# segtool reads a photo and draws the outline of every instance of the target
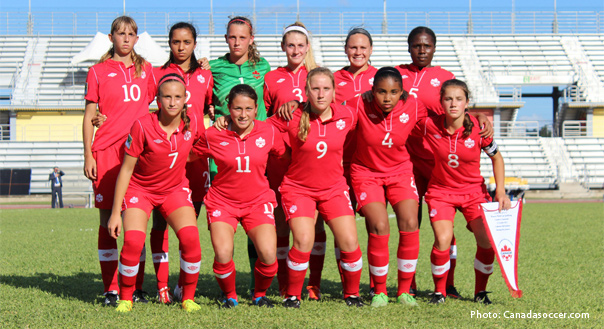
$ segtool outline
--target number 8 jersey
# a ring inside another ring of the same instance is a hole
[[[140,77],[135,77],[136,68],[134,64],[127,67],[121,62],[108,59],[103,62],[92,66],[87,74],[86,84],[85,99],[90,102],[97,103],[100,113],[106,115],[107,119],[96,132],[92,147],[92,152],[103,150],[116,143],[121,142],[125,139],[134,121],[149,112],[149,103],[153,100],[148,98],[148,85],[151,81],[152,64],[148,63],[143,67]]]
[[[464,126],[450,134],[444,127],[445,114],[434,117],[429,117],[422,122],[424,137],[434,154],[435,164],[428,187],[428,191],[436,191],[451,194],[466,194],[482,192],[484,188],[484,180],[480,170],[480,150],[488,151],[494,144],[492,137],[486,138],[479,137],[480,129],[477,119],[469,115],[474,125],[471,134],[466,139],[463,135]]]

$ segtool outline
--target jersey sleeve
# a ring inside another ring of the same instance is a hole
[[[208,73],[208,83],[205,97],[204,104],[206,108],[213,103],[213,93],[214,81],[213,77],[210,71],[205,71],[210,73],[209,75]]]
[[[426,128],[428,117],[424,116],[422,119],[418,120],[416,124],[411,133],[412,136],[422,138],[426,133]],[[422,102],[418,102],[419,105]]]
[[[199,139],[194,145],[191,152],[201,157],[206,156],[210,156],[210,150],[208,142],[207,132],[205,129],[204,131],[199,137]]]
[[[268,114],[274,114],[275,111],[272,110],[272,102],[271,98],[269,94],[270,91],[269,90],[268,84],[265,76],[265,81],[263,91],[263,99],[267,113]]]
[[[428,112],[427,109],[424,104],[416,99],[414,99],[416,105],[417,121],[418,123],[424,119],[428,116]]]
[[[275,127],[279,132],[283,133],[287,131],[288,127],[288,122],[286,121],[282,118],[276,115],[273,115],[266,120],[266,122]]]
[[[96,103],[99,103],[99,85],[98,78],[94,66],[89,69],[86,80],[85,93],[85,100]]]
[[[144,150],[145,141],[144,130],[140,121],[141,120],[137,120],[133,124],[125,144],[126,149],[125,150],[126,154],[137,158],[141,155]]]
[[[281,133],[274,126],[270,126],[273,134],[273,145],[270,152],[278,156],[282,156],[286,151],[286,147]]]
[[[148,80],[148,102],[151,103],[155,99],[157,91],[157,81],[158,77],[156,77],[156,69],[152,69],[150,72],[150,76]]]

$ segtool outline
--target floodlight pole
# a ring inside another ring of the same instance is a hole
[[[512,0],[512,5],[511,22],[511,33],[514,34],[515,32],[515,0]]]
[[[556,34],[558,33],[558,29],[557,12],[557,2],[558,1],[554,0],[554,12],[553,29],[553,33]]]
[[[212,35],[214,34],[214,30],[213,15],[213,0],[210,0],[210,9],[209,26],[209,34]]]
[[[472,11],[472,2],[473,1],[469,0],[469,14],[467,28],[467,33],[469,34],[473,34],[473,28]]]
[[[126,15],[126,0],[123,0],[123,15]]]
[[[253,18],[252,16],[253,22],[253,26],[256,26],[256,0],[253,0]]]
[[[297,0],[297,16],[296,21],[299,22],[300,20],[300,7],[299,0]]]
[[[388,34],[388,30],[387,15],[387,5],[386,0],[384,0],[383,3],[383,15],[382,30],[382,34]]]
[[[31,0],[29,0],[28,15],[27,31],[28,35],[32,35],[33,33],[33,26],[31,8]]]

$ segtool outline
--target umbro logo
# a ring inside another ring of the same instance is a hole
[[[277,84],[284,82],[285,80],[286,79],[282,78],[276,81],[278,82],[275,83],[279,83]]]
[[[114,77],[118,74],[116,73],[112,73],[108,74],[108,77]]]
[[[400,76],[403,78],[401,79],[404,79],[409,78],[407,77],[409,76],[405,75]]]
[[[229,143],[225,141],[224,141],[220,143],[221,146],[225,146],[229,145]]]
[[[154,142],[158,144],[164,142],[160,139],[155,139]]]
[[[343,81],[338,84],[340,86],[344,86],[348,83]]]
[[[434,134],[434,137],[437,139],[443,138],[438,134]]]
[[[377,117],[378,116],[372,113],[367,115],[369,116],[368,117],[372,119],[376,119]]]

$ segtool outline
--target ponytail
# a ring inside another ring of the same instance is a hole
[[[298,33],[302,34],[306,37],[307,43],[309,47],[304,59],[304,64],[307,71],[308,72],[317,67],[316,61],[314,57],[311,39],[310,31],[308,31],[303,23],[296,21],[296,22],[286,27],[283,34],[282,39],[282,46],[285,42],[285,38],[287,34],[292,33]],[[292,27],[298,27],[303,29],[301,30],[296,28],[290,29]]]
[[[128,16],[120,16],[113,21],[111,25],[111,35],[120,30],[119,29],[123,26],[129,26],[137,35],[138,31],[138,28],[135,20]],[[147,62],[142,56],[138,55],[134,49],[130,53],[132,61],[135,67],[135,78],[141,77],[143,69]],[[102,63],[108,59],[110,59],[114,56],[115,52],[113,44],[110,49],[99,59],[98,63]]]
[[[466,138],[470,136],[471,135],[474,124],[471,119],[470,114],[466,112],[464,115],[463,127],[464,127],[463,137]]]
[[[185,103],[183,108],[181,111],[181,120],[183,121],[184,125],[183,131],[188,131],[190,126],[190,117],[188,116],[187,109],[187,104]]]

